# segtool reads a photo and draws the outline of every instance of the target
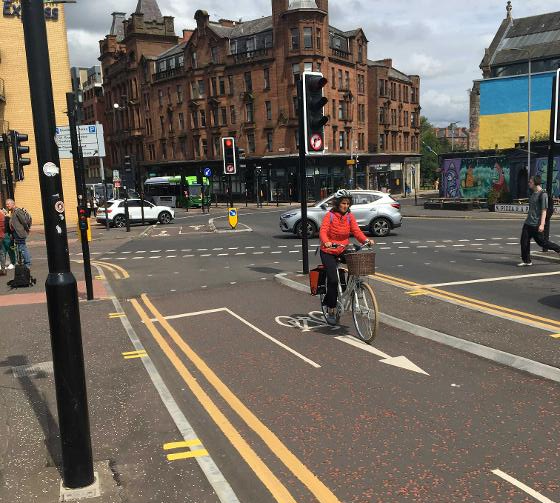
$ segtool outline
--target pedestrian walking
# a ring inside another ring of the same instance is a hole
[[[548,195],[542,188],[542,178],[538,175],[530,178],[529,183],[529,188],[532,192],[529,201],[529,212],[522,229],[521,242],[521,250],[522,262],[518,264],[518,267],[532,266],[530,251],[530,242],[533,238],[537,244],[543,248],[555,251],[556,253],[560,254],[560,246],[546,239],[544,233],[549,203]]]
[[[9,256],[10,262],[6,267],[7,270],[11,270],[14,269],[16,263],[15,252],[15,246],[13,240],[13,236],[9,225],[10,219],[9,213],[5,208],[0,208],[0,226],[4,223],[4,235],[3,239],[0,239],[0,247],[2,250],[0,253],[4,252],[4,257]],[[6,261],[5,257],[4,259],[5,263]]]
[[[0,276],[7,276],[6,267],[6,251],[7,251],[4,247],[4,239],[6,235],[6,215],[0,211]]]
[[[8,199],[6,202],[6,206],[10,213],[10,228],[12,232],[17,251],[21,256],[26,267],[30,268],[32,263],[31,256],[26,244],[26,240],[29,235],[32,223],[30,214],[25,210],[16,206],[14,199]]]

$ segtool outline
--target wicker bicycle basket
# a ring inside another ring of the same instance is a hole
[[[376,273],[375,272],[375,259],[376,253],[373,251],[361,251],[363,252],[347,253],[345,256],[349,274],[356,276],[364,276]]]

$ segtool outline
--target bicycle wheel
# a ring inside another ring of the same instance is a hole
[[[328,312],[328,307],[324,304],[324,300],[326,296],[327,286],[327,278],[325,274],[325,280],[322,292],[326,292],[320,294],[320,299],[322,312],[326,323],[331,326],[335,326],[340,322],[341,312],[340,304],[338,301],[337,304],[336,315],[334,323],[329,321]]]
[[[372,289],[368,284],[360,283],[356,285],[352,300],[352,313],[355,326],[359,336],[363,341],[369,344],[376,336],[378,328],[378,308],[376,298]]]

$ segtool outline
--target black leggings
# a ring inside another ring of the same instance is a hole
[[[523,262],[527,263],[531,263],[530,246],[530,242],[533,238],[537,244],[543,248],[548,250],[552,250],[560,254],[560,246],[550,241],[546,240],[544,233],[540,233],[537,226],[530,226],[524,223],[521,239],[521,253]]]
[[[336,308],[337,304],[338,290],[338,262],[344,262],[344,257],[326,253],[321,250],[320,254],[323,265],[327,268],[327,292],[323,302],[329,308]]]

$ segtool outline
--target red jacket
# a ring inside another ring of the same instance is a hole
[[[325,216],[322,223],[320,231],[321,250],[329,254],[338,255],[344,252],[344,245],[349,244],[349,239],[351,234],[359,241],[363,244],[368,240],[365,234],[361,231],[353,214],[349,211],[344,215],[338,212],[331,210]],[[325,248],[323,244],[327,242],[335,243],[343,246],[335,248]]]

